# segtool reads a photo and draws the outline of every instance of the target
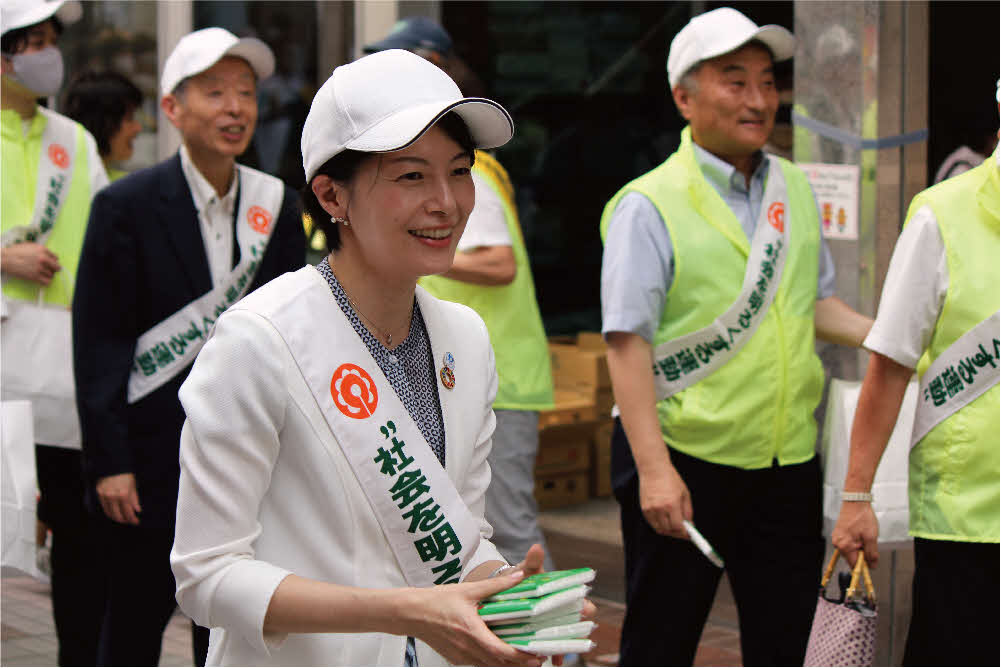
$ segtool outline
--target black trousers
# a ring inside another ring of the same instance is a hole
[[[947,666],[997,666],[999,662],[999,620],[998,594],[1001,584],[999,573],[1001,551],[997,543],[969,543],[914,538],[915,572],[912,584],[912,617],[903,659],[903,665]]]
[[[58,661],[60,666],[88,666],[96,664],[101,624],[106,597],[105,574],[101,559],[103,552],[98,527],[85,508],[81,451],[36,444],[35,451],[37,477],[40,493],[36,516],[51,529],[51,592],[54,623],[58,641]]]
[[[695,525],[723,558],[738,610],[743,665],[802,665],[815,607],[823,557],[821,473],[816,456],[805,464],[749,470],[717,465],[671,450],[672,462],[691,492]],[[620,666],[691,665],[722,574],[690,541],[656,535],[644,518],[639,504],[638,483],[625,435],[617,419],[613,436],[613,483],[620,506],[626,561],[627,608],[621,635]]]
[[[108,574],[108,599],[103,621],[97,665],[116,666],[155,666],[159,664],[163,633],[176,607],[175,582],[169,563],[169,556],[174,536],[174,527],[149,527],[126,525],[104,520]],[[209,630],[191,623],[195,665],[204,666],[208,645]]]

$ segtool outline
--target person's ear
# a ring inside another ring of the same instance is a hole
[[[183,104],[174,93],[169,93],[164,95],[160,102],[160,106],[166,116],[174,126],[180,129],[180,115]]]
[[[0,55],[0,74],[7,75],[14,75],[14,68],[12,60],[6,55]]]
[[[672,96],[681,116],[686,120],[691,120],[693,99],[693,95],[691,91],[679,83],[672,90]]]
[[[311,188],[321,207],[333,217],[347,218],[349,195],[348,188],[325,174],[317,174],[311,182]]]

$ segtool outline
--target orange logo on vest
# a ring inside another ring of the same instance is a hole
[[[331,378],[330,392],[336,406],[345,416],[356,419],[362,419],[367,418],[374,414],[378,401],[378,393],[374,382],[369,374],[363,369],[355,364],[345,363],[338,367]]]
[[[248,222],[253,230],[265,235],[268,231],[272,221],[272,216],[268,211],[258,206],[252,206],[248,211],[247,216]]]
[[[70,162],[68,153],[62,145],[53,142],[48,149],[48,155],[53,164],[62,169],[66,169],[69,165]]]
[[[784,204],[781,202],[775,202],[768,207],[767,217],[770,225],[782,234],[784,231]]]

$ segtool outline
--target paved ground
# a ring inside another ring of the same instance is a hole
[[[617,666],[619,631],[624,612],[623,573],[621,545],[616,503],[606,500],[592,500],[580,506],[543,513],[542,524],[558,567],[592,566],[598,570],[598,577],[594,584],[593,599],[598,606],[597,621],[599,625],[592,637],[599,646],[583,659],[587,665]],[[2,575],[0,613],[0,666],[53,666],[57,664],[57,645],[52,619],[48,586],[10,569],[4,569]],[[728,585],[723,584],[702,639],[696,659],[696,666],[740,665],[739,636],[734,608]],[[189,622],[177,612],[169,625],[164,642],[160,666],[192,666]]]

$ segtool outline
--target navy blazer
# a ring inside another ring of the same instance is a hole
[[[137,340],[145,332],[213,287],[195,204],[182,171],[179,154],[166,161],[118,180],[95,195],[79,263],[72,307],[74,371],[90,506],[101,513],[93,488],[98,478],[128,472],[135,473],[143,526],[173,526],[179,475],[179,438],[185,416],[176,393],[190,371],[190,365],[159,388],[130,406],[127,401],[127,387]],[[282,274],[305,265],[305,241],[297,194],[287,186],[276,225],[250,291]],[[240,260],[234,225],[234,266]]]

